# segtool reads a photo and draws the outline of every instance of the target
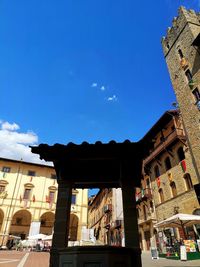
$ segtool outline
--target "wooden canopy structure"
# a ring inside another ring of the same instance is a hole
[[[91,261],[95,253],[100,253],[103,259],[98,263],[102,266],[115,266],[104,262],[108,262],[108,254],[111,255],[112,260],[115,261],[119,253],[124,254],[124,266],[132,266],[133,262],[135,266],[140,267],[141,265],[137,223],[137,219],[135,198],[134,187],[140,186],[140,182],[142,173],[142,161],[145,156],[145,151],[148,151],[150,144],[145,144],[144,140],[134,143],[127,140],[122,143],[118,143],[114,141],[104,144],[98,141],[94,144],[90,144],[85,142],[79,145],[71,143],[64,145],[56,144],[52,146],[42,144],[37,147],[31,147],[33,153],[39,154],[41,159],[53,162],[57,174],[58,188],[58,194],[53,239],[50,262],[50,267],[62,266],[62,262],[67,258],[75,266],[86,266],[85,263],[81,263],[81,255],[85,255],[88,261],[88,256]],[[71,248],[67,248],[68,240],[67,240],[69,229],[69,220],[70,216],[72,188],[112,188],[115,187],[122,187],[124,220],[125,242],[126,248],[120,248],[121,252],[118,251],[114,252],[115,248],[109,248],[107,252],[101,248],[91,248],[88,253],[88,249],[80,248],[76,252]],[[78,254],[80,259],[79,263],[76,264]],[[76,256],[73,261],[72,254]],[[118,259],[121,263],[122,258]]]

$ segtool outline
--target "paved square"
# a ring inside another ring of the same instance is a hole
[[[49,265],[49,258],[50,254],[47,252],[31,252],[25,251],[21,252],[17,251],[0,251],[0,267],[48,267]],[[151,258],[151,254],[148,252],[143,252],[142,255],[142,267],[196,267],[200,267],[200,260],[187,261],[171,260],[161,258],[157,260],[152,260]]]

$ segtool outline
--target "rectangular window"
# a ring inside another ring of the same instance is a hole
[[[36,172],[34,171],[29,170],[28,172],[28,176],[35,176],[36,174]]]
[[[178,53],[181,59],[184,57],[181,49],[178,49]]]
[[[200,99],[200,93],[198,88],[195,88],[192,92],[194,97],[196,101],[199,101]]]
[[[148,179],[146,179],[146,187],[149,188],[150,188],[150,180]]]
[[[76,204],[76,195],[72,194],[71,203],[72,204]]]
[[[144,220],[148,220],[147,219],[146,209],[144,205],[143,206],[143,210]]]
[[[11,169],[12,168],[4,166],[2,169],[2,173],[3,172],[9,173]]]
[[[185,72],[186,78],[187,76],[188,81],[191,81],[192,79],[192,75],[189,69]]]
[[[50,191],[49,194],[49,202],[51,203],[55,202],[54,201],[55,192],[54,191]]]
[[[4,192],[5,190],[5,186],[1,185],[0,186],[0,193]]]
[[[30,198],[31,189],[25,188],[23,199],[27,200],[31,199]]]

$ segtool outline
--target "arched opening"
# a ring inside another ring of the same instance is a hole
[[[164,202],[164,196],[163,189],[161,187],[158,191],[159,193],[160,201],[161,203]]]
[[[177,155],[178,155],[179,162],[185,159],[185,154],[183,148],[184,147],[180,147],[177,151]]]
[[[193,189],[193,185],[190,174],[189,173],[185,173],[187,174],[184,174],[183,179],[184,177],[186,189],[187,191]]]
[[[2,227],[3,223],[4,215],[3,211],[0,209],[0,232],[2,232]]]
[[[182,50],[181,50],[179,47],[178,52],[180,59],[182,59],[184,57],[183,54]]]
[[[79,220],[77,216],[73,214],[70,215],[70,220],[69,235],[69,240],[72,241],[76,241],[77,239],[78,226],[78,222]]]
[[[52,234],[53,226],[54,226],[55,214],[52,212],[47,212],[43,214],[40,218],[41,225],[40,226],[40,233],[47,235],[51,235]]]
[[[165,160],[165,165],[166,171],[170,169],[171,169],[171,162],[169,157],[168,156]]]
[[[151,212],[154,212],[154,205],[152,201],[150,201],[150,206]]]
[[[173,197],[177,196],[177,191],[175,182],[171,182],[170,184],[172,196]]]
[[[157,164],[154,168],[155,179],[156,178],[160,176],[160,171],[158,166]]]
[[[10,234],[18,236],[20,236],[22,240],[24,239],[28,236],[31,222],[31,213],[29,211],[25,210],[21,210],[17,212],[13,216],[10,229]]]

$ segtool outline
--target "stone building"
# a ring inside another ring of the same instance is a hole
[[[156,219],[155,207],[152,192],[152,190],[150,178],[147,174],[143,173],[143,176],[141,182],[141,187],[136,189],[136,200],[138,215],[138,226],[139,232],[140,248],[144,251],[148,251],[152,247],[156,247],[154,225],[157,222]]]
[[[116,188],[109,189],[105,188],[106,189],[101,189],[88,205],[88,226],[90,229],[94,229],[94,236],[97,244],[107,245],[120,246],[124,246],[123,219],[122,197],[121,188],[116,189]]]
[[[150,248],[155,247],[159,244],[164,248],[164,242],[172,242],[172,239],[176,237],[179,238],[184,236],[180,229],[167,228],[163,233],[162,229],[155,229],[155,224],[177,213],[200,214],[200,209],[193,185],[198,183],[198,179],[194,168],[191,155],[188,146],[183,125],[179,110],[172,110],[164,113],[156,123],[152,127],[143,138],[144,142],[149,143],[153,142],[154,144],[152,149],[148,151],[143,163],[143,171],[141,179],[141,184],[140,188],[136,188],[136,203],[138,219],[138,226],[140,241],[140,246],[143,251],[149,250]],[[120,203],[122,202],[121,189],[102,189],[90,203],[88,213],[89,228],[94,228],[96,237],[102,244],[117,245],[123,246],[123,209]],[[192,228],[187,228],[188,234],[194,236],[194,232]]]
[[[157,122],[153,126],[144,137],[147,142],[153,141],[154,145],[153,149],[149,151],[149,155],[144,160],[144,182],[146,183],[145,188],[151,187],[156,213],[156,217],[158,222],[163,220],[177,213],[199,214],[200,209],[193,185],[198,183],[197,175],[194,169],[192,160],[186,139],[182,123],[182,119],[177,110],[166,111]],[[163,239],[163,232],[159,228],[160,233],[157,236],[157,242],[161,244],[168,239],[171,243],[172,236],[183,237],[181,230],[173,229],[168,229],[165,233],[165,239]],[[191,229],[187,229],[189,234],[193,234]],[[147,178],[149,175],[150,181]],[[150,182],[152,185],[148,186]]]
[[[168,28],[167,35],[162,40],[162,45],[172,84],[175,92],[182,117],[186,134],[188,139],[188,146],[190,150],[192,160],[198,179],[196,182],[200,183],[200,13],[197,13],[193,10],[187,10],[183,7],[180,7],[178,17],[174,18],[172,27]]]
[[[29,235],[40,233],[51,235],[53,228],[57,196],[57,184],[55,171],[53,167],[45,165],[3,158],[0,158],[0,246],[5,245],[7,241],[8,235],[20,236],[23,240]],[[87,227],[87,211],[88,189],[82,190],[73,190],[70,223],[70,227],[69,240],[74,241],[81,239],[82,228]]]

